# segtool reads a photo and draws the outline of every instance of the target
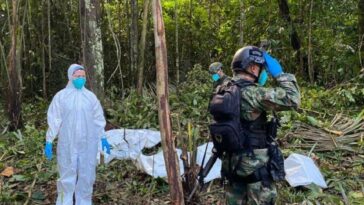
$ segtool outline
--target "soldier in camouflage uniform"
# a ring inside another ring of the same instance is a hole
[[[225,84],[231,80],[231,78],[224,74],[223,69],[222,71],[223,64],[219,62],[213,62],[209,67],[209,72],[212,76],[213,81],[213,88],[216,89],[217,87],[217,86]]]
[[[295,76],[287,73],[283,73],[282,68],[276,59],[272,57],[267,53],[254,46],[248,46],[238,50],[234,56],[232,63],[232,67],[234,74],[232,81],[243,80],[254,84],[241,89],[241,118],[242,124],[249,124],[248,128],[248,139],[254,154],[244,152],[238,153],[224,154],[222,158],[223,163],[222,168],[222,175],[230,175],[233,166],[233,177],[227,177],[229,182],[226,186],[226,200],[228,205],[242,205],[240,204],[256,205],[275,204],[277,193],[276,188],[269,172],[265,172],[269,158],[267,146],[267,129],[265,125],[267,124],[267,111],[276,111],[297,109],[300,103],[300,93]],[[279,86],[272,88],[267,88],[263,86],[268,77],[267,72],[274,78]],[[268,179],[265,175],[269,175]]]

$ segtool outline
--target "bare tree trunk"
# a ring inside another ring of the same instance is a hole
[[[20,57],[21,41],[21,37],[19,37],[18,24],[17,6],[18,2],[17,0],[12,0],[12,14],[11,29],[10,27],[11,33],[11,46],[8,58],[8,63],[9,83],[7,100],[9,120],[10,121],[9,130],[16,130],[22,126],[21,107],[21,88],[20,69],[21,71],[20,64]]]
[[[304,71],[305,66],[304,64],[307,59],[304,54],[303,49],[300,48],[300,49],[297,54],[297,55],[299,59],[299,63],[300,69],[299,73],[302,75],[306,74],[305,73],[305,69]],[[300,25],[304,25],[304,12],[305,4],[302,2],[305,0],[299,0],[299,17],[298,21]]]
[[[299,38],[298,34],[294,25],[292,21],[291,20],[288,3],[287,0],[278,0],[279,9],[281,14],[282,18],[287,21],[287,23],[291,32],[290,33],[291,46],[297,53],[296,58],[297,56],[297,61],[300,62],[299,65],[303,66],[307,63],[303,62],[302,61],[306,58],[302,57],[301,48],[301,41]],[[304,73],[304,67],[301,67],[300,70],[303,75]]]
[[[45,0],[42,0],[42,4],[41,21],[41,43],[42,51],[41,49],[42,61],[42,74],[43,78],[42,82],[43,86],[43,98],[46,99],[47,97],[46,77],[46,65],[45,50],[44,37],[45,39],[44,30],[45,25],[44,18],[44,10]],[[50,61],[51,63],[51,58]]]
[[[115,69],[112,73],[109,78],[106,82],[108,84],[111,79],[116,73],[118,70],[120,74],[121,91],[122,90],[123,92],[124,88],[124,84],[122,71],[121,64],[122,53],[121,52],[121,47],[119,39],[117,35],[114,31],[111,20],[111,16],[109,11],[107,8],[106,11],[108,22],[108,26],[114,41],[115,46],[116,50],[117,61],[117,65]],[[121,23],[121,19],[119,19],[119,23]],[[122,10],[118,10],[119,12]],[[120,16],[120,14],[117,15]]]
[[[127,34],[129,55],[126,55],[126,52],[125,54],[128,60],[129,66],[130,67],[126,68],[126,76],[128,80],[129,81],[126,81],[130,88],[132,86],[134,82],[133,80],[134,74],[132,70],[132,58],[133,54],[132,49],[131,24],[131,13],[129,8],[130,6],[130,1],[128,0],[125,1],[125,6],[127,21],[129,26],[128,26],[127,30]],[[122,31],[120,31],[120,36],[122,36]],[[122,25],[121,23],[120,25]]]
[[[80,0],[80,9],[81,31],[83,55],[83,63],[86,69],[87,73],[87,79],[89,83],[90,89],[102,100],[104,97],[104,72],[103,53],[102,36],[100,26],[100,0]]]
[[[2,78],[3,76],[4,75],[0,75],[1,78],[0,78],[3,88],[7,88],[9,85],[10,80],[10,76],[8,66],[8,58],[10,53],[6,53],[4,45],[1,41],[1,37],[0,40],[0,49],[2,58],[1,59],[4,69],[0,71],[6,73],[6,78]],[[5,0],[6,4],[7,17],[8,27],[11,32],[12,25],[11,24],[11,17],[10,13],[9,2]],[[3,91],[4,99],[7,94],[8,90],[8,89],[4,89]],[[6,101],[6,106],[8,105],[8,101]],[[5,109],[7,110],[7,106]]]
[[[130,0],[131,14],[131,28],[130,32],[131,54],[130,59],[131,57],[131,75],[132,77],[131,80],[135,87],[134,81],[135,83],[135,75],[137,72],[137,68],[138,64],[137,60],[138,56],[138,9],[137,0]]]
[[[0,38],[0,52],[1,56],[0,61],[0,70],[1,68],[0,75],[1,85],[4,87],[9,86],[5,83],[7,83],[10,77],[9,78],[9,74],[7,66],[7,61],[6,57],[7,55],[5,54],[4,47]],[[2,89],[1,91],[0,89],[0,95],[1,93]],[[5,72],[6,74],[2,73]]]
[[[51,49],[52,51],[51,46],[51,19],[50,21],[51,17],[50,15],[51,5],[51,0],[47,0],[48,5],[47,10],[48,29],[48,67],[51,72],[52,68],[52,58]]]
[[[143,13],[143,24],[141,37],[140,46],[140,54],[139,69],[138,82],[137,87],[137,91],[138,95],[142,96],[143,86],[143,79],[144,71],[145,53],[146,35],[147,31],[148,19],[148,15],[150,0],[144,0]]]
[[[313,4],[313,0],[311,0],[310,5],[309,22],[309,26],[308,41],[308,67],[309,79],[311,83],[314,83],[314,70],[312,58],[312,24],[312,14]]]
[[[177,92],[179,87],[180,86],[178,86],[180,82],[180,74],[179,53],[179,31],[178,14],[178,1],[175,1],[175,34],[176,52],[176,76]]]
[[[170,195],[172,203],[177,205],[184,204],[183,191],[179,171],[179,163],[176,152],[174,139],[172,135],[172,129],[171,125],[170,112],[168,100],[168,73],[167,54],[164,25],[160,0],[153,0],[153,7],[154,29],[156,59],[157,79],[157,92],[159,112],[159,122],[161,134],[163,151],[166,167],[170,191]]]

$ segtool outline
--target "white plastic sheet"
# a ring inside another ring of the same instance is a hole
[[[314,163],[312,159],[306,156],[294,153],[293,153],[284,161],[284,165],[286,174],[286,179],[290,185],[290,186],[294,187],[299,186],[303,186],[308,185],[312,183],[317,185],[323,188],[327,188],[327,185],[322,175],[317,167]]]
[[[158,153],[150,156],[146,156],[142,154],[137,158],[136,166],[143,171],[151,176],[156,177],[167,177],[167,174],[164,161],[163,152]],[[213,146],[212,142],[201,145],[197,148],[196,163],[201,166],[203,158],[207,144],[208,144],[204,165],[205,166],[208,160],[212,155],[212,150]],[[214,165],[211,169],[208,175],[204,178],[204,182],[206,183],[213,180],[213,179],[220,178],[220,173],[222,161],[218,158]],[[180,174],[184,173],[183,163],[180,157],[182,153],[181,149],[176,149],[179,162]],[[190,153],[187,155],[190,156]]]
[[[148,156],[142,154],[143,148],[150,148],[161,142],[160,131],[155,131],[143,129],[114,129],[106,132],[106,136],[109,142],[112,147],[110,155],[105,154],[105,163],[109,163],[112,159],[131,159],[139,169],[153,177],[167,177],[164,158],[162,151],[154,155]],[[211,141],[202,145],[197,148],[196,163],[201,166],[206,146],[208,146],[204,163],[205,165],[212,154],[213,145]],[[203,181],[207,182],[217,178],[220,178],[221,160],[217,158],[217,160],[209,173]],[[180,158],[182,152],[180,149],[176,149],[179,162],[180,171],[181,175],[184,171],[182,160]],[[189,152],[187,156],[190,156]]]
[[[148,156],[142,154],[138,157],[136,161],[136,165],[139,169],[143,171],[149,175],[155,177],[159,177],[163,178],[168,176],[167,175],[164,158],[163,156],[163,152],[162,151],[154,155]],[[182,160],[178,157],[179,163],[180,174],[184,173],[184,169],[183,167]],[[176,149],[177,153],[177,156],[181,156],[182,151],[180,149]]]
[[[109,155],[105,154],[105,163],[109,163],[112,159],[131,159],[139,169],[151,176],[156,177],[167,177],[164,159],[162,151],[154,155],[148,156],[142,154],[142,148],[150,148],[160,143],[161,139],[160,132],[146,129],[116,129],[107,131],[106,134],[108,140],[112,147],[111,154]],[[308,185],[313,183],[323,188],[327,187],[325,180],[311,158],[298,154],[291,154],[285,161],[284,163],[286,175],[286,179],[292,187]],[[204,164],[204,166],[212,155],[213,142],[202,144],[197,148],[196,163],[201,166],[206,147],[208,145]],[[221,160],[217,158],[217,160],[206,178],[204,179],[205,183],[217,178],[220,178],[220,172],[222,164]],[[184,173],[183,164],[180,158],[182,152],[180,149],[176,149],[179,161],[180,173]]]
[[[197,149],[196,163],[200,166],[201,166],[203,158],[205,152],[206,146],[208,146],[207,149],[206,156],[204,162],[204,166],[205,166],[207,162],[212,155],[213,154],[212,152],[213,144],[214,143],[210,142],[199,146]],[[215,163],[209,173],[204,179],[205,184],[206,183],[214,179],[222,177],[221,176],[221,174],[220,174],[222,163],[220,159],[217,159]]]
[[[160,132],[151,130],[143,129],[113,129],[115,130],[110,130],[106,132],[106,136],[109,142],[112,147],[110,155],[105,155],[105,163],[109,163],[112,159],[127,159],[136,160],[139,156],[143,148],[150,148],[156,145],[161,141]]]

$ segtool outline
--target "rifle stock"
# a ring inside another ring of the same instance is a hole
[[[218,157],[216,154],[213,154],[209,159],[207,163],[206,164],[205,168],[204,168],[200,171],[199,178],[199,182],[201,186],[204,184],[204,179],[208,174],[215,163]]]

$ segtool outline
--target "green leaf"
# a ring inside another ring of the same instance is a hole
[[[12,181],[26,181],[26,177],[23,175],[13,175],[11,179],[9,180]]]
[[[310,124],[314,126],[319,126],[319,122],[313,117],[311,116],[307,116],[307,119]]]

